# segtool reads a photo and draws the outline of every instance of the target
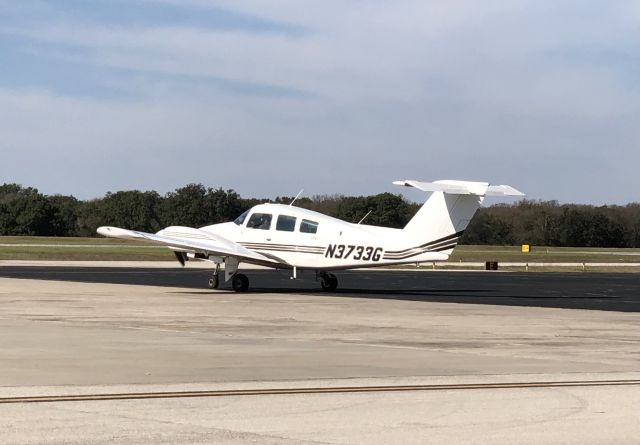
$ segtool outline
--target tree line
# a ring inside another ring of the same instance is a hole
[[[71,196],[41,194],[37,189],[16,184],[0,185],[0,236],[15,235],[48,236],[96,236],[97,226],[110,225],[153,233],[168,225],[182,225],[196,227],[233,220],[246,209],[263,202],[290,203],[294,197],[279,197],[272,199],[242,198],[234,191],[206,187],[201,184],[190,184],[162,195],[154,191],[131,190],[108,193],[101,198],[83,201]],[[528,243],[533,245],[589,247],[640,247],[640,204],[635,203],[624,206],[600,206],[560,204],[555,201],[540,201],[522,200],[513,204],[499,204],[479,209],[460,242],[469,244],[510,245]],[[399,195],[382,193],[371,196],[322,195],[297,199],[296,205],[356,223],[366,216],[364,223],[389,227],[402,228],[418,210],[420,204],[409,202]]]

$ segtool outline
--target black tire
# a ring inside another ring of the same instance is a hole
[[[247,276],[243,274],[239,274],[237,273],[233,276],[232,281],[232,287],[234,291],[239,292],[245,292],[248,290],[249,286],[249,280]]]
[[[211,289],[217,289],[219,286],[219,276],[217,275],[213,275],[208,281],[208,287]]]
[[[323,290],[330,292],[332,292],[336,290],[338,286],[338,282],[337,277],[333,274],[328,273],[330,274],[324,274],[321,278],[321,286]]]

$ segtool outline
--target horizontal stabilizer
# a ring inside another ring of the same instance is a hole
[[[402,180],[400,181],[394,181],[393,184],[408,187],[413,187],[426,192],[442,192],[447,194],[458,195],[496,196],[523,196],[525,195],[512,187],[504,185],[495,186],[491,186],[486,182],[478,182],[451,180],[443,180],[431,182],[422,182],[414,180]]]
[[[506,185],[498,185],[496,186],[489,186],[486,193],[486,196],[525,196],[525,194],[514,188],[510,186]]]

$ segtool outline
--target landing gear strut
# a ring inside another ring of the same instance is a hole
[[[249,280],[246,275],[239,273],[233,274],[232,283],[232,287],[234,291],[239,292],[244,292],[248,290],[249,286]]]
[[[332,292],[336,290],[338,286],[338,280],[335,275],[330,273],[323,272],[319,274],[321,286],[323,290],[327,291]]]
[[[217,289],[219,285],[219,272],[220,266],[221,265],[217,264],[212,276],[208,281],[208,287],[211,289]]]

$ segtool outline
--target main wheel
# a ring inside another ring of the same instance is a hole
[[[217,275],[213,275],[208,281],[208,287],[211,289],[217,289],[219,285],[219,276]]]
[[[336,276],[334,274],[326,273],[328,274],[323,274],[321,278],[321,286],[323,290],[332,292],[336,290],[338,285],[338,281]]]
[[[249,280],[247,276],[243,274],[236,273],[233,277],[232,280],[232,287],[234,291],[239,292],[244,292],[248,290],[249,286]]]

